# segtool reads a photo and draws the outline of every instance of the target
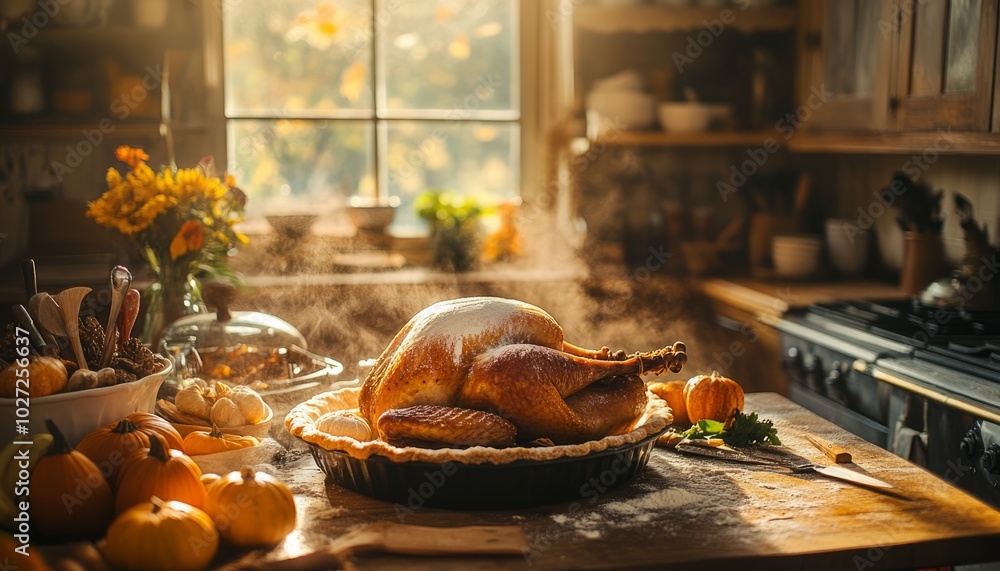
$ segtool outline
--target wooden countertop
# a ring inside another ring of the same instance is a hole
[[[880,282],[856,281],[838,282],[772,281],[746,280],[705,279],[699,282],[698,287],[710,299],[747,312],[763,322],[768,323],[780,318],[789,309],[806,306],[817,303],[851,299],[884,299],[903,298],[907,296],[897,285]]]
[[[298,448],[287,453],[274,471],[292,487],[300,513],[299,528],[272,552],[247,554],[240,563],[266,567],[266,563],[306,554],[349,531],[380,520],[432,526],[520,525],[526,538],[525,555],[493,558],[400,556],[377,554],[360,556],[351,562],[361,569],[641,569],[739,568],[744,569],[885,569],[923,567],[988,561],[997,558],[996,544],[1000,539],[1000,513],[925,471],[846,432],[775,393],[747,394],[747,408],[775,421],[784,444],[795,453],[821,464],[829,461],[802,436],[808,431],[852,450],[856,465],[844,465],[895,484],[901,496],[883,494],[814,474],[791,474],[783,470],[687,456],[658,447],[641,475],[623,488],[569,503],[524,510],[499,512],[465,512],[420,508],[410,511],[327,484],[309,454]]]

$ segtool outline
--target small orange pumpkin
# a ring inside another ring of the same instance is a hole
[[[197,455],[215,453],[241,449],[258,445],[259,441],[254,436],[225,435],[214,423],[211,432],[204,431],[193,431],[184,438],[183,444],[185,453],[189,455]]]
[[[649,390],[667,402],[673,413],[673,424],[678,425],[690,425],[684,395],[684,390],[687,382],[676,380],[663,383],[653,383],[648,386]]]
[[[182,443],[183,439],[177,430],[166,420],[154,414],[138,412],[127,415],[126,419],[132,422],[143,432],[149,436],[153,433],[158,433],[164,437],[168,444],[169,448],[177,450],[183,450]]]
[[[169,449],[166,441],[160,434],[155,433],[150,436],[150,447],[137,450],[130,455],[119,473],[115,504],[115,512],[120,513],[131,506],[146,502],[154,495],[163,499],[180,501],[199,508],[204,504],[205,494],[205,487],[201,480],[202,473],[196,462],[179,450]]]
[[[4,557],[4,564],[0,569],[5,569],[25,571],[52,571],[37,546],[30,545],[26,546],[7,532],[0,532],[0,552]]]
[[[115,423],[111,423],[89,434],[77,444],[77,450],[87,456],[100,468],[102,473],[107,479],[111,488],[115,487],[120,470],[131,453],[141,448],[148,448],[150,444],[148,435],[144,432],[133,422],[126,418]]]
[[[684,387],[684,399],[688,418],[692,423],[705,419],[709,419],[729,424],[732,419],[736,410],[742,410],[744,406],[744,391],[736,381],[726,377],[716,371],[709,375],[701,375],[691,378]]]
[[[292,494],[284,483],[268,474],[248,468],[236,472],[231,472],[209,486],[205,510],[214,521],[222,537],[231,544],[240,547],[272,546],[281,541],[296,527],[296,508]]]
[[[30,503],[29,512],[32,530],[50,539],[65,540],[94,539],[101,536],[114,517],[112,490],[98,467],[84,454],[72,449],[53,421],[49,419],[45,423],[54,439],[52,445],[36,466],[29,485]]]
[[[177,501],[165,501],[153,496],[149,501],[131,507],[116,518],[108,531],[104,551],[108,560],[115,569],[141,569],[153,571],[195,571],[207,568],[218,550],[219,536],[211,520],[206,513],[199,509]]]

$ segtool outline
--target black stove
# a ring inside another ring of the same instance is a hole
[[[994,436],[1000,432],[1000,311],[926,306],[915,299],[857,300],[816,304],[801,310],[790,311],[776,327],[781,331],[783,358],[793,400],[862,437],[921,465],[1000,507],[1000,442],[990,441],[994,448],[961,446],[961,442],[975,440],[984,429]],[[991,450],[985,464],[982,456]]]
[[[911,347],[913,351],[903,351],[914,357],[1000,383],[1000,311],[938,308],[924,305],[915,300],[846,301],[814,305],[807,309],[808,320],[815,322],[826,320]],[[891,350],[884,353],[900,353]]]

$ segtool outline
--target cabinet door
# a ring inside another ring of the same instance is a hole
[[[949,127],[958,130],[989,131],[994,81],[994,61],[996,56],[997,0],[908,0],[900,5],[896,20],[899,24],[900,40],[898,79],[899,92],[893,102],[898,103],[897,127],[902,130],[924,130]]]
[[[890,24],[894,12],[891,0],[802,0],[801,7],[803,21],[800,30],[801,63],[802,71],[797,89],[800,107],[805,104],[812,113],[807,127],[813,130],[838,131],[884,131],[888,126],[890,82],[890,69],[895,37]]]

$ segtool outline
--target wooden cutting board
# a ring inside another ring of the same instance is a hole
[[[787,448],[814,463],[833,463],[805,439],[808,432],[853,452],[853,463],[839,464],[895,484],[899,495],[883,494],[813,474],[791,474],[787,471],[683,455],[657,448],[644,472],[622,489],[608,491],[599,480],[585,490],[578,501],[528,510],[491,512],[463,512],[392,504],[368,498],[324,482],[324,477],[307,454],[277,473],[293,487],[302,520],[292,542],[265,555],[268,560],[292,558],[319,549],[372,522],[387,521],[432,527],[515,526],[523,532],[524,544],[521,556],[448,555],[403,555],[377,551],[357,555],[353,562],[360,569],[640,569],[788,569],[817,570],[919,568],[1000,559],[1000,513],[917,467],[846,432],[775,393],[747,394],[747,409],[774,421]]]

